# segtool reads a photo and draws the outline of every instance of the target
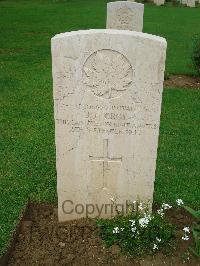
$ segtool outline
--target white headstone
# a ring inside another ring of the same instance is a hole
[[[190,7],[195,7],[195,0],[187,0],[187,6]]]
[[[152,202],[153,198],[155,172],[163,85],[165,62],[166,42],[163,38],[137,32],[118,30],[88,30],[59,34],[52,38],[53,79],[56,150],[57,161],[58,197],[59,220],[64,221],[84,217],[89,214],[91,218],[99,215],[107,218],[113,215],[113,206],[138,199]]]
[[[164,5],[165,4],[165,0],[154,0],[154,3],[158,6]]]
[[[129,1],[118,1],[116,2],[111,2],[107,4],[107,29],[111,29],[128,30],[137,31],[141,32],[143,28],[143,22],[144,6],[143,4]]]

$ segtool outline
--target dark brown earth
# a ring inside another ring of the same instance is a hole
[[[167,88],[167,87],[172,88],[179,88],[196,89],[200,89],[200,77],[189,76],[185,75],[170,75],[169,79],[164,81],[164,87]]]
[[[183,256],[191,242],[189,241],[179,241],[179,245],[172,256],[166,256],[162,254],[157,254],[153,257],[147,257],[142,260],[135,260],[127,257],[120,252],[120,248],[117,246],[113,246],[110,248],[105,248],[101,240],[98,235],[98,230],[93,220],[83,219],[77,221],[73,221],[63,224],[59,224],[57,218],[57,209],[51,205],[30,205],[27,212],[22,220],[16,244],[9,257],[9,261],[7,265],[79,265],[135,265],[139,266],[162,265],[200,265],[200,261],[196,258],[192,256]],[[181,229],[186,225],[191,225],[192,221],[192,218],[181,211],[175,211],[168,213],[169,219],[177,224],[177,227]]]

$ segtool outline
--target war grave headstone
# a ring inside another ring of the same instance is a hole
[[[166,40],[160,37],[133,31],[106,29],[108,30],[91,30],[62,33],[52,38],[52,47],[55,131],[56,148],[58,201],[59,221],[71,220],[87,216],[109,218],[116,214],[117,208],[139,199],[151,205],[153,198],[161,106],[164,75],[166,47]]]
[[[141,32],[143,28],[143,22],[144,6],[143,4],[129,1],[118,1],[116,2],[111,2],[107,4],[107,29],[111,29],[128,30],[137,31]]]

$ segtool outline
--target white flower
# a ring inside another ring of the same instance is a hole
[[[145,213],[144,212],[144,217],[139,219],[139,223],[141,227],[147,227],[147,226],[151,220],[152,219],[150,215],[148,215]]]
[[[115,234],[119,233],[119,227],[115,227],[113,230],[113,234]]]
[[[143,204],[144,203],[140,203],[138,207],[141,211],[142,210],[144,209]]]
[[[146,215],[148,214],[144,213],[144,217],[150,221],[152,219],[151,215]]]
[[[164,216],[164,212],[163,209],[159,209],[161,210],[157,210],[157,212],[162,218]]]
[[[190,233],[190,228],[188,227],[184,227],[183,230],[185,233]]]
[[[133,220],[128,220],[131,222],[131,226],[135,226],[135,221]]]
[[[182,199],[177,199],[176,202],[178,206],[180,206],[184,204]]]
[[[158,247],[155,243],[153,246],[153,250],[159,249],[158,248]]]
[[[188,227],[184,227],[183,230],[185,234],[184,235],[182,238],[182,240],[187,241],[189,240],[189,236],[185,233],[190,233],[190,228]]]
[[[135,201],[131,202],[134,204],[137,202]]]
[[[172,208],[172,206],[168,204],[164,203],[162,205],[162,209],[167,210]]]
[[[156,239],[156,241],[159,242],[161,242],[161,238],[160,240],[157,236]]]
[[[187,241],[189,240],[189,237],[186,235],[185,234],[182,238],[182,240]]]
[[[140,226],[143,227],[147,227],[148,223],[149,223],[149,219],[145,217],[144,218],[140,218],[139,221]]]
[[[121,231],[125,230],[123,229],[125,228],[120,228]]]
[[[164,214],[164,210],[167,210],[172,208],[172,206],[168,204],[164,203],[163,203],[161,207],[161,209],[157,210],[157,213],[162,217],[163,217],[165,213]]]
[[[137,229],[136,227],[132,227],[131,230],[134,234],[135,233]]]

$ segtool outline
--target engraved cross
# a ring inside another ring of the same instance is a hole
[[[108,139],[104,139],[103,142],[103,157],[94,157],[90,155],[89,156],[90,161],[99,162],[103,162],[103,188],[107,187],[106,184],[105,175],[106,177],[106,171],[110,170],[109,169],[109,163],[114,162],[118,163],[121,162],[122,162],[122,157],[117,157],[119,158],[115,157],[111,158],[109,155]]]

